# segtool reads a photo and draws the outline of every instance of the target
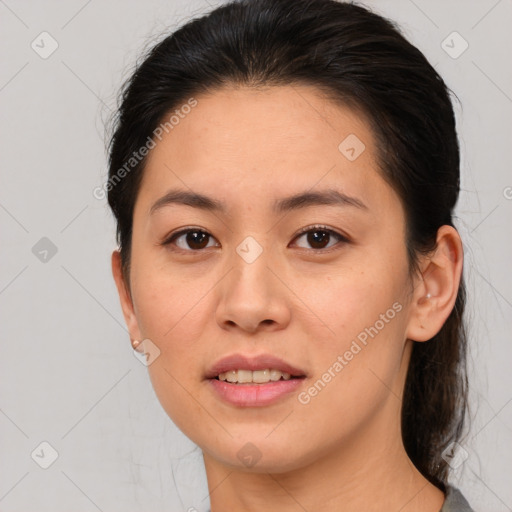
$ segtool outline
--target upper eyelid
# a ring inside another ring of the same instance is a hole
[[[347,236],[340,232],[336,229],[328,226],[322,225],[313,225],[301,229],[295,236],[295,237],[300,236],[316,229],[320,231],[325,231],[334,234],[339,237],[348,240],[348,236]]]

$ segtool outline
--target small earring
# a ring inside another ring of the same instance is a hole
[[[138,350],[137,349],[141,343],[141,341],[136,340],[132,340],[131,343],[134,350]]]
[[[428,294],[425,296],[425,299],[430,299],[431,298],[431,294],[430,293],[426,293]]]

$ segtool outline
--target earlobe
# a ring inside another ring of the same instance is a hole
[[[424,260],[423,269],[416,283],[413,295],[410,318],[406,338],[417,341],[428,341],[439,332],[449,316],[455,304],[462,275],[463,261],[463,249],[460,237],[456,229],[452,226],[444,225],[438,230],[435,250]]]
[[[134,311],[133,303],[122,269],[122,263],[120,251],[116,250],[113,251],[111,260],[112,266],[112,272],[117,289],[124,318],[132,340],[138,340],[142,339],[137,320]]]

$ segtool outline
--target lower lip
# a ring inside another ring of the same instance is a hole
[[[224,400],[235,406],[244,407],[256,407],[269,405],[294,392],[303,384],[304,378],[294,378],[287,380],[273,381],[262,384],[236,384],[216,379],[210,379],[211,385],[217,394]]]

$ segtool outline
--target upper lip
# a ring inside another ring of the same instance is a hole
[[[220,374],[229,371],[242,369],[256,371],[254,370],[273,369],[288,373],[293,376],[300,377],[306,375],[305,371],[297,368],[279,358],[269,354],[262,354],[255,356],[246,356],[242,354],[234,354],[222,358],[216,361],[209,369],[206,374],[206,378],[215,378]]]

